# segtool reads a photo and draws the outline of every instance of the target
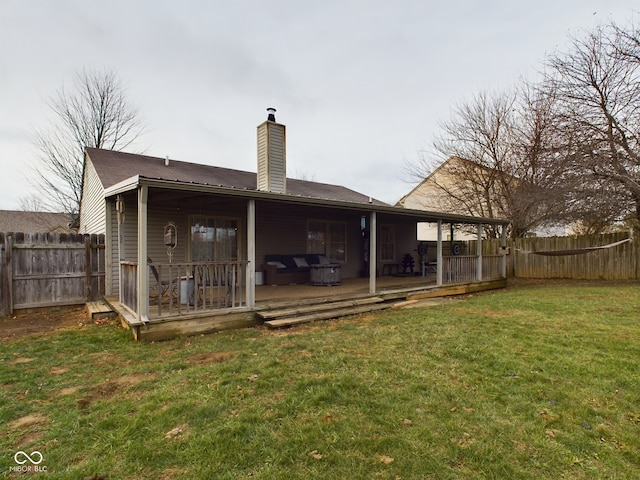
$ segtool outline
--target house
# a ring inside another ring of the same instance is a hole
[[[342,186],[286,178],[286,127],[276,121],[273,109],[266,120],[257,127],[257,173],[127,153],[86,148],[80,216],[80,233],[105,233],[106,267],[106,296],[114,299],[136,335],[155,338],[150,331],[164,329],[163,338],[173,335],[208,331],[256,322],[256,312],[262,315],[269,298],[294,284],[323,287],[361,281],[365,287],[363,295],[371,297],[379,293],[378,284],[382,276],[401,275],[402,260],[423,283],[446,285],[445,260],[441,258],[434,278],[418,277],[420,256],[417,252],[416,225],[422,221],[505,225],[503,220],[476,218],[395,207]],[[488,269],[483,274],[475,268],[472,281],[487,280]],[[298,301],[307,293],[297,292],[284,297]]]
[[[0,232],[42,233],[61,233],[66,234],[75,232],[70,226],[73,220],[69,214],[61,213],[26,211],[20,211],[0,210]]]
[[[396,205],[408,208],[490,217],[507,218],[509,214],[509,201],[505,200],[504,184],[515,186],[526,184],[507,174],[460,157],[452,156],[437,167],[432,173],[427,176],[408,193],[398,201]],[[455,241],[462,242],[476,239],[476,232],[467,225],[448,224],[449,228],[445,233],[445,240],[455,246]],[[541,236],[564,235],[568,229],[564,225],[543,225],[532,229],[530,233],[533,236]],[[424,241],[434,241],[437,237],[437,228],[435,224],[421,223],[418,227],[418,239]],[[529,196],[523,200],[523,207],[531,206],[536,208],[540,205]],[[523,194],[532,194],[536,189],[532,188]]]
[[[475,163],[459,157],[453,156],[442,163],[429,175],[398,201],[396,205],[407,208],[439,211],[467,215],[471,212],[486,212],[484,216],[489,216],[493,206],[483,202],[478,203],[478,198],[489,198],[489,196],[475,193],[471,196],[469,192],[478,192],[490,184],[491,170],[481,167]],[[476,236],[475,232],[470,232],[468,228],[456,228],[456,224],[450,224],[448,229],[445,233],[445,240],[449,242],[475,240]],[[421,223],[418,227],[418,239],[424,241],[434,241],[437,237],[437,225],[430,223]],[[495,191],[490,195],[495,198]]]

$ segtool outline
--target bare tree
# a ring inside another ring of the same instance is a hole
[[[39,163],[33,183],[39,190],[43,202],[48,210],[78,214],[82,191],[84,152],[86,147],[120,150],[129,146],[142,134],[143,129],[136,110],[129,105],[125,97],[124,88],[112,71],[100,72],[84,70],[77,75],[75,86],[73,90],[60,89],[47,103],[55,116],[49,127],[36,131],[36,142],[39,152]]]
[[[567,160],[566,169],[582,180],[580,186],[571,192],[575,215],[588,225],[592,219],[601,219],[593,225],[603,227],[616,221],[626,221],[638,228],[640,221],[640,42],[637,28],[624,29],[613,25],[599,27],[584,36],[573,38],[570,50],[564,54],[557,54],[549,58],[546,82],[557,94],[556,117],[559,133],[567,140],[562,157]]]
[[[442,124],[443,133],[434,141],[435,158],[450,158],[438,168],[438,175],[431,175],[432,186],[439,191],[439,195],[429,195],[429,202],[436,202],[424,206],[457,213],[494,218],[505,218],[511,220],[511,236],[522,236],[539,226],[557,220],[563,199],[562,190],[558,188],[558,176],[552,172],[556,165],[552,160],[553,153],[550,148],[551,115],[553,98],[547,95],[536,95],[534,89],[525,87],[519,90],[491,95],[479,94],[470,101],[457,106],[452,119]],[[411,173],[423,177],[435,171],[433,164],[423,158],[408,168]],[[487,236],[498,235],[488,227]]]
[[[424,207],[479,216],[511,219],[511,236],[526,235],[538,227],[564,223],[583,233],[601,233],[624,221],[640,229],[640,31],[636,26],[622,27],[611,24],[574,38],[566,52],[553,55],[547,61],[543,81],[538,84],[521,83],[512,91],[495,95],[481,94],[455,108],[451,119],[441,125],[443,133],[435,140],[431,158],[424,156],[408,167],[409,174],[416,178],[443,179],[430,182],[440,193],[427,196]],[[443,158],[454,159],[441,164]]]
[[[40,211],[45,211],[42,200],[40,196],[36,194],[25,196],[20,199],[19,204],[20,210],[25,211],[29,211],[33,212]]]

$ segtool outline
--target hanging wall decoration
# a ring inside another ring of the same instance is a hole
[[[169,222],[164,228],[164,243],[167,250],[167,254],[169,259],[169,263],[173,263],[172,262],[173,251],[177,245],[177,228],[174,222]]]

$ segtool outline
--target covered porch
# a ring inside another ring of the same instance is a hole
[[[239,191],[222,187],[181,183],[136,177],[107,191],[108,231],[113,232],[106,244],[112,267],[107,271],[108,299],[137,338],[160,339],[259,324],[263,310],[328,298],[379,298],[383,301],[406,298],[422,291],[426,296],[453,285],[475,285],[481,288],[498,288],[506,277],[506,250],[483,254],[482,244],[483,222],[506,223],[500,221],[412,210],[385,205],[303,198],[263,191]],[[302,252],[325,257],[342,274],[330,286],[310,284],[309,274],[300,281],[276,285],[264,278],[267,260],[274,254],[298,254]],[[443,240],[442,229],[453,222],[473,226],[479,234],[474,251],[456,251]],[[439,239],[422,252],[416,234],[418,222],[432,222],[438,226]]]

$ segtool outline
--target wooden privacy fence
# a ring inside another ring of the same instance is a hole
[[[509,239],[507,243],[509,250],[507,257],[507,275],[511,277],[530,278],[556,278],[594,280],[640,280],[640,239],[631,237],[627,231],[621,233],[598,235],[562,237],[541,237]],[[483,240],[483,252],[494,253],[500,247],[500,240]]]
[[[81,304],[87,301],[101,298],[105,290],[105,268],[104,235],[51,234],[0,233],[0,315],[12,314],[15,309],[34,308],[65,305]]]

